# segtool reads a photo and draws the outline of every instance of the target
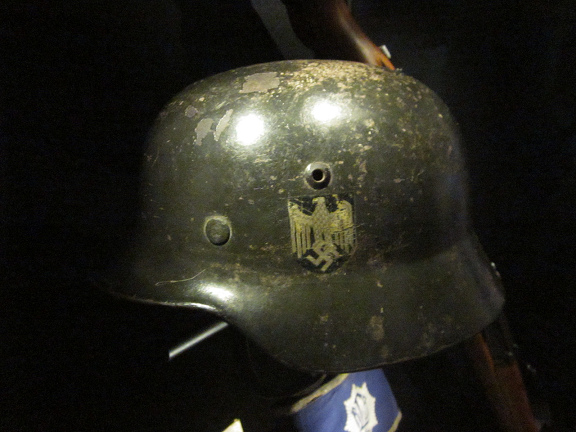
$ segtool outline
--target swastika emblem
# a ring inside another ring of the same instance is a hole
[[[291,231],[292,250],[299,262],[307,268],[314,271],[325,273],[330,272],[341,266],[344,261],[353,253],[356,243],[354,219],[354,208],[352,195],[329,195],[328,196],[291,198],[288,203]]]

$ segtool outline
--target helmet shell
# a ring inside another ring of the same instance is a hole
[[[467,211],[467,183],[457,126],[444,103],[427,86],[404,74],[353,62],[305,60],[260,64],[229,71],[195,83],[180,93],[161,113],[152,132],[144,161],[141,198],[142,214],[134,241],[115,275],[111,290],[130,299],[210,310],[237,327],[278,360],[303,370],[335,372],[352,371],[427,355],[469,337],[493,321],[504,303],[499,281],[473,233]]]

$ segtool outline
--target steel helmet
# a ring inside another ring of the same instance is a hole
[[[495,319],[504,303],[499,281],[473,233],[467,211],[466,173],[463,164],[457,127],[446,106],[431,90],[410,76],[354,62],[306,60],[277,62],[240,68],[202,80],[185,89],[163,109],[153,130],[145,156],[141,194],[142,214],[134,241],[120,263],[109,288],[130,299],[210,310],[235,326],[275,358],[302,370],[336,372],[357,370],[427,355],[471,336]]]

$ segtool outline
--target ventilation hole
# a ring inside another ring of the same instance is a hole
[[[326,163],[320,162],[315,162],[310,164],[306,167],[305,174],[305,178],[309,186],[315,189],[324,189],[330,184],[331,180],[331,174],[330,167]]]
[[[325,176],[325,174],[323,170],[321,169],[314,169],[312,173],[312,179],[317,182],[320,182],[324,180]]]

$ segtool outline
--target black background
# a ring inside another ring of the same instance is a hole
[[[242,338],[232,330],[224,333],[168,364],[166,350],[210,321],[206,314],[121,302],[95,289],[93,279],[121,250],[134,222],[140,158],[147,131],[159,110],[179,89],[200,78],[241,65],[282,59],[248,1],[116,0],[60,2],[4,0],[0,5],[0,207],[1,306],[0,431],[56,431],[217,431],[240,415],[247,430],[268,430],[273,426],[268,401],[256,396],[239,360],[244,354]],[[476,230],[490,258],[497,263],[507,290],[507,312],[523,363],[538,373],[526,375],[540,418],[553,418],[553,430],[576,430],[576,383],[573,372],[576,349],[575,253],[576,231],[576,75],[572,66],[576,52],[576,8],[571,0],[478,2],[469,0],[397,1],[356,0],[353,7],[358,20],[375,41],[389,46],[394,64],[427,84],[447,102],[462,127],[471,180],[472,212]],[[389,375],[405,415],[403,430],[436,431],[496,430],[458,346],[434,357],[388,368]]]

